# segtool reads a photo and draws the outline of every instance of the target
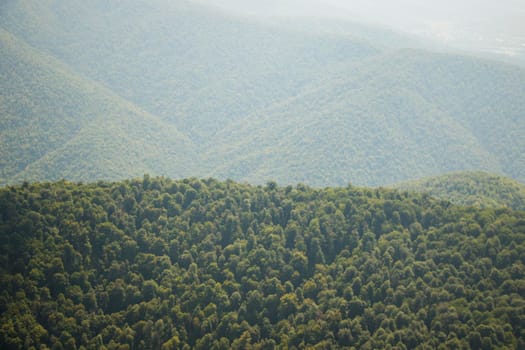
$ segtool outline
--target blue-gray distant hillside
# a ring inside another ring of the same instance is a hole
[[[284,184],[302,182],[317,186],[346,184],[381,185],[458,170],[483,170],[508,176],[525,183],[525,69],[479,58],[409,48],[411,42],[386,31],[396,42],[386,46],[380,31],[348,23],[343,30],[313,31],[307,22],[268,23],[230,15],[208,7],[181,0],[127,1],[123,2],[64,0],[49,2],[9,0],[0,4],[0,183],[67,178],[73,180],[119,179],[148,173],[173,177],[210,176],[260,183],[272,179]]]

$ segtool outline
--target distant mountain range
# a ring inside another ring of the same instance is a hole
[[[0,184],[32,180],[56,180],[62,178],[85,181],[133,177],[148,173],[173,177],[208,176],[260,183],[273,179],[283,184],[303,182],[315,186],[342,185],[349,182],[360,185],[385,185],[416,178],[464,170],[485,170],[525,182],[525,68],[479,58],[429,51],[398,35],[350,23],[327,25],[305,21],[289,23],[264,22],[228,14],[206,6],[180,0],[127,1],[123,2],[64,0],[45,2],[10,0],[0,4]]]

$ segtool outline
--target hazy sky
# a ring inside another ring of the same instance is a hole
[[[230,10],[256,15],[309,16],[340,17],[379,24],[396,30],[431,38],[461,48],[503,53],[508,55],[525,54],[525,0],[263,0],[198,0],[196,1],[212,3]]]

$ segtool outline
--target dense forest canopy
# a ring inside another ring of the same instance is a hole
[[[225,12],[202,0],[52,0],[0,0],[0,349],[113,350],[230,349],[525,349],[525,185],[525,154],[525,67],[439,49],[431,44],[374,26],[342,20],[259,18]],[[383,185],[451,172],[455,173],[398,185],[396,189],[365,188],[344,184]],[[475,168],[503,176],[477,172],[456,173]]]
[[[448,200],[455,204],[462,205],[470,205],[483,208],[490,207],[494,208],[507,207],[517,210],[525,210],[525,185],[509,178],[483,172],[472,171],[447,174],[439,176],[410,181],[394,185],[393,187],[404,190],[429,193],[431,195],[441,199]]]
[[[332,348],[365,349],[520,349],[525,347],[525,212],[506,209],[482,209],[455,206],[423,194],[410,194],[394,190],[347,187],[316,189],[303,185],[280,187],[273,181],[257,187],[228,181],[189,179],[176,181],[147,175],[142,178],[120,182],[75,183],[67,182],[25,184],[0,188],[0,345],[1,349],[45,348],[62,349],[328,349]]]

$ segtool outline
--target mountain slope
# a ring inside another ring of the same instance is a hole
[[[525,182],[525,120],[522,116],[525,110],[525,70],[469,57],[437,54],[412,50],[402,50],[387,53],[364,63],[348,65],[319,83],[317,87],[266,110],[254,112],[248,120],[232,124],[217,134],[216,140],[235,140],[216,147],[210,147],[210,160],[217,159],[225,152],[228,162],[217,162],[216,173],[222,176],[260,181],[272,176],[280,182],[302,181],[318,185],[348,182],[379,185],[422,176],[466,169],[482,169],[508,175]]]
[[[404,190],[428,193],[433,196],[442,199],[451,201],[453,203],[461,205],[470,205],[483,208],[489,207],[494,208],[507,207],[517,210],[525,210],[525,185],[508,178],[483,172],[460,172],[397,184],[396,183],[395,188]]]
[[[93,82],[79,76],[58,61],[31,48],[4,30],[0,30],[0,53],[2,57],[0,64],[0,126],[0,142],[1,182],[12,180],[35,180],[69,178],[78,180],[122,178],[132,173],[138,175],[148,172],[177,174],[181,176],[189,174],[190,159],[196,159],[191,142],[173,126],[165,123],[115,95],[110,91]]]
[[[31,1],[21,0],[4,5],[3,25],[28,43],[55,56],[83,74],[103,83],[118,94],[156,115],[177,123],[178,128],[198,142],[209,138],[231,120],[236,120],[256,109],[267,106],[274,101],[293,95],[322,75],[327,66],[375,55],[380,50],[367,43],[336,35],[322,35],[277,27],[230,16],[215,9],[183,0],[171,1],[162,0],[146,1],[137,0],[119,3],[97,0],[86,4],[79,0],[35,4]],[[30,30],[36,21],[40,30]]]
[[[114,183],[76,184],[68,182],[27,184],[0,188],[0,347],[4,349],[47,348],[145,349],[348,348],[370,349],[411,348],[520,349],[524,347],[525,277],[523,254],[525,247],[525,212],[461,207],[423,195],[402,193],[392,190],[349,187],[315,190],[303,185],[280,187],[273,183],[262,186],[243,185],[230,181],[188,179],[177,181],[146,176],[140,179]]]
[[[61,136],[54,138],[39,134],[56,128],[26,130],[9,123],[2,136],[5,157],[1,167],[3,182],[11,182],[40,173],[40,179],[57,179],[56,171],[72,180],[95,179],[96,173],[108,178],[136,175],[146,171],[154,174],[212,176],[263,183],[271,178],[283,183],[302,182],[318,186],[337,184],[381,185],[454,171],[473,169],[491,171],[525,182],[525,69],[472,57],[403,49],[402,37],[397,37],[395,45],[389,46],[375,38],[384,34],[363,27],[335,24],[322,31],[307,21],[281,23],[255,21],[251,18],[237,17],[189,1],[137,0],[122,2],[63,0],[36,2],[28,0],[11,0],[0,3],[0,24],[17,38],[65,67],[77,76],[96,83],[110,101],[118,97],[137,115],[147,115],[152,122],[123,122],[108,118],[105,125],[95,121],[82,131],[82,139],[67,143],[76,123],[82,123],[95,100],[83,101],[79,112],[60,95],[67,94],[67,89],[48,93],[49,114],[67,108],[69,121]],[[40,77],[41,87],[31,86],[32,75],[19,64],[4,63],[6,88],[10,79],[24,81],[3,94],[11,99],[10,110],[2,111],[2,120],[10,120],[16,108],[12,95],[23,86],[23,95],[32,100],[47,95],[45,79],[56,80],[52,74]],[[97,129],[118,145],[106,145],[93,167],[89,165],[90,142],[81,141],[95,138]],[[125,141],[147,150],[135,152],[138,160],[123,160],[118,149],[126,149]],[[55,170],[71,163],[65,153],[78,155],[86,160],[67,171]],[[127,137],[110,138],[120,124],[134,128]],[[39,115],[39,106],[21,101],[22,107],[29,114]],[[39,142],[32,146],[30,142],[18,143],[29,136]],[[151,127],[148,139],[139,129]],[[174,145],[172,140],[184,140],[181,145]],[[51,153],[60,145],[59,154]]]

